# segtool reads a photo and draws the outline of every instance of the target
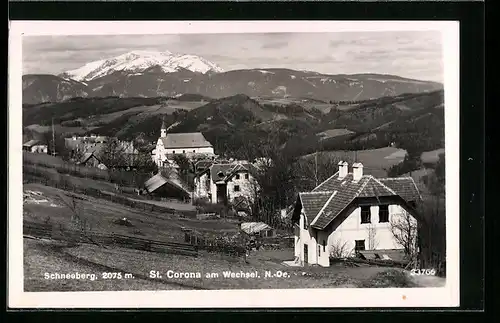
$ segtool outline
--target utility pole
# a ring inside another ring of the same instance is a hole
[[[319,186],[318,185],[318,162],[317,157],[318,151],[316,151],[315,154],[315,187]]]
[[[54,119],[52,116],[52,155],[55,156],[56,156],[55,145],[55,140],[54,123]]]

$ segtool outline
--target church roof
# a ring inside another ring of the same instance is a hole
[[[208,147],[212,147],[212,145],[209,141],[208,142],[200,131],[195,133],[170,133],[165,137],[161,137],[163,144],[166,149],[181,148],[195,148]]]

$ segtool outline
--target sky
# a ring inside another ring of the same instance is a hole
[[[167,50],[174,53],[191,54],[200,56],[219,65],[225,70],[253,68],[285,68],[314,71],[327,74],[341,74],[372,73],[391,74],[414,79],[443,82],[443,71],[441,34],[437,31],[386,31],[380,32],[295,33],[185,34],[150,35],[37,36],[27,36],[23,38],[23,74],[56,74],[80,67],[86,63],[97,60],[111,58],[135,50],[162,51]]]

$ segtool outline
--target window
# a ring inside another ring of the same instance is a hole
[[[326,252],[326,242],[327,241],[323,240],[323,251]]]
[[[238,174],[236,174],[235,177],[235,179],[240,179],[240,175]]]
[[[362,206],[361,209],[361,222],[362,224],[367,223],[371,223],[371,215],[370,206]]]
[[[173,150],[172,153],[175,154],[175,150]]]
[[[195,150],[193,150],[193,153],[195,153]]]
[[[380,205],[379,208],[379,221],[380,223],[384,223],[389,222],[389,209],[388,205]]]
[[[249,179],[249,175],[247,172],[245,175],[245,179]]]
[[[185,153],[187,151],[184,150],[181,152]]]
[[[237,192],[241,191],[240,190],[240,186],[239,185],[235,185],[234,187],[234,191]]]
[[[365,250],[365,240],[355,240],[355,251]]]

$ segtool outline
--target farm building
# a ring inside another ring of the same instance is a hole
[[[249,235],[257,235],[261,237],[274,237],[275,235],[275,230],[264,222],[243,222],[245,223],[241,223],[240,228],[243,232]]]
[[[219,203],[223,204],[234,203],[238,197],[246,199],[249,203],[254,200],[258,185],[255,177],[257,170],[252,164],[245,162],[237,161],[232,163],[222,164],[215,163],[203,171],[197,174],[194,180],[195,187],[194,198],[203,199],[207,199],[212,203]]]
[[[89,153],[84,153],[82,157],[78,163],[80,165],[90,167],[97,167],[101,169],[106,169],[105,165],[101,163],[100,159],[98,158],[94,152],[87,152]]]
[[[321,266],[328,267],[331,252],[341,252],[343,257],[354,255],[359,251],[368,250],[400,250],[404,248],[395,237],[395,230],[402,230],[407,229],[411,236],[410,243],[416,247],[417,239],[417,216],[414,204],[421,199],[420,194],[412,178],[407,177],[378,179],[370,175],[363,175],[363,165],[359,163],[352,164],[352,172],[348,172],[348,163],[340,162],[338,171],[310,192],[299,193],[296,202],[291,221],[294,225],[295,247],[295,260],[301,264],[317,264]]]
[[[204,136],[201,132],[189,133],[173,133],[167,134],[167,129],[165,124],[163,121],[161,128],[161,135],[158,139],[153,154],[153,159],[158,166],[162,167],[167,160],[173,155],[178,154],[182,154],[189,158],[197,158],[203,156],[211,157],[214,156],[214,149],[212,145]]]
[[[159,173],[158,173],[146,181],[144,185],[147,193],[153,197],[160,199],[166,199],[189,200],[191,197],[191,193],[185,188],[181,184],[174,180],[166,178]]]
[[[47,154],[48,152],[48,147],[46,144],[42,144],[39,140],[30,140],[23,144],[23,150],[28,151],[34,153],[43,153]]]

